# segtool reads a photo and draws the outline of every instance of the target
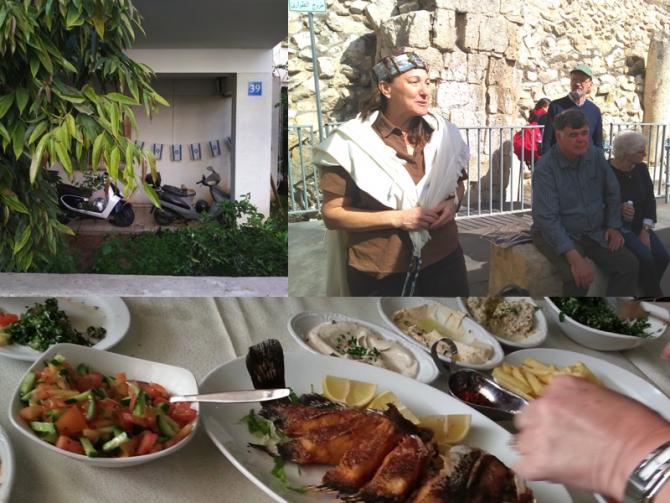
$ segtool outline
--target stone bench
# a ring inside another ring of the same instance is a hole
[[[489,274],[489,295],[494,295],[507,285],[514,284],[527,290],[531,296],[561,296],[563,283],[557,268],[531,243],[524,243],[505,248],[492,244],[490,245]],[[596,267],[594,280],[590,286],[587,295],[592,296],[606,296],[607,278],[603,272]]]

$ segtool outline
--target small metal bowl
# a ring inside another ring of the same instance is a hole
[[[431,355],[438,368],[447,378],[448,390],[451,395],[467,404],[495,421],[509,421],[529,403],[525,399],[501,387],[486,375],[476,370],[460,368],[453,363],[458,354],[455,344],[446,337],[431,345]],[[450,354],[448,365],[438,356],[437,347],[439,343],[444,343],[448,346]]]

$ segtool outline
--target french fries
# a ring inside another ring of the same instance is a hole
[[[564,367],[558,367],[554,365],[548,365],[532,358],[527,358],[519,367],[505,363],[495,368],[492,373],[494,379],[498,384],[530,401],[543,393],[544,389],[557,375],[566,374],[586,379],[597,385],[602,386],[600,381],[584,363],[580,362]]]

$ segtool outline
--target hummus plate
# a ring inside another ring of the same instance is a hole
[[[425,351],[430,353],[430,347],[435,340],[444,337],[452,339],[458,348],[460,360],[455,362],[458,366],[482,370],[492,369],[502,361],[504,354],[499,342],[482,327],[460,310],[455,310],[435,301],[424,298],[388,298],[379,298],[378,307],[380,314],[387,324],[398,334]],[[448,362],[449,358],[439,355],[443,361]]]
[[[324,337],[331,342],[336,338],[340,328],[357,333],[359,338],[367,336],[367,330],[375,333],[388,343],[393,344],[389,351],[382,351],[382,354],[392,352],[391,357],[401,351],[400,362],[406,362],[408,355],[412,357],[418,367],[417,371],[413,378],[420,382],[431,383],[439,376],[439,372],[431,357],[415,345],[408,342],[394,332],[380,326],[358,319],[353,318],[337,313],[324,313],[304,312],[296,315],[289,320],[288,325],[289,332],[301,348],[316,354],[326,354],[327,345],[320,346],[323,351],[316,349],[314,343],[310,344],[309,338],[315,336],[317,327],[324,327],[328,329],[330,324],[335,330],[327,330]]]

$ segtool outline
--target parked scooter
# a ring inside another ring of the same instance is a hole
[[[64,211],[61,219],[66,222],[72,218],[85,217],[104,219],[108,220],[113,224],[120,227],[128,227],[134,222],[135,214],[131,204],[124,199],[118,188],[113,182],[106,180],[104,189],[106,196],[92,198],[92,190],[63,183],[58,180],[56,186],[59,204]]]
[[[194,202],[195,190],[183,186],[179,187],[168,185],[162,185],[160,173],[157,174],[157,180],[153,179],[151,174],[146,175],[145,181],[154,188],[161,202],[161,208],[152,208],[155,220],[160,225],[168,225],[172,223],[178,218],[189,220],[199,219],[200,214],[207,212],[215,218],[221,218],[222,210],[218,207],[219,202],[230,198],[229,194],[222,190],[218,185],[221,179],[220,175],[209,165],[206,169],[211,172],[208,176],[202,175],[201,180],[195,183],[208,187],[213,201],[211,205],[206,201],[201,199]]]

